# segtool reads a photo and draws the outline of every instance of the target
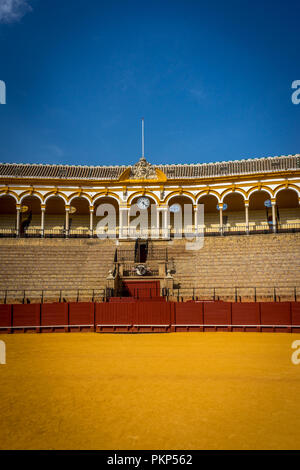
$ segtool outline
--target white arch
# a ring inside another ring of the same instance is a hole
[[[216,199],[218,203],[221,203],[220,195],[217,196],[217,194],[212,192],[210,192],[206,194],[201,194],[197,199],[196,204],[199,204],[199,200],[203,198],[204,197],[208,196],[212,196]]]
[[[21,197],[19,202],[22,203],[23,200],[27,197],[34,197],[38,198],[41,204],[43,204],[43,201],[41,196],[36,193],[29,193],[25,194]]]
[[[223,203],[223,202],[225,198],[225,197],[236,194],[237,193],[241,195],[244,201],[247,200],[247,199],[244,193],[241,191],[237,189],[235,191],[229,192],[228,192],[222,196],[220,202]]]
[[[269,194],[270,198],[273,198],[273,195],[270,189],[265,187],[260,188],[262,189],[255,188],[251,189],[248,194],[248,198],[250,201],[251,196],[256,192],[265,192]]]
[[[299,198],[300,196],[300,189],[296,189],[295,187],[291,186],[286,187],[284,186],[285,187],[280,187],[275,190],[274,193],[274,197],[276,198],[278,193],[284,190],[290,190],[295,191]]]
[[[0,194],[0,197],[7,196],[9,196],[13,198],[16,202],[17,203],[19,203],[19,201],[17,197],[15,197],[17,196],[11,193],[6,193],[4,192]]]
[[[93,200],[91,204],[94,206],[95,206],[95,203],[101,199],[106,198],[111,198],[115,200],[118,204],[118,206],[120,205],[120,201],[119,200],[115,195],[109,194],[106,195],[102,193],[102,194],[99,195]]]
[[[195,202],[194,199],[188,194],[182,194],[178,193],[173,195],[168,199],[167,203],[168,207],[170,205],[170,201],[172,201],[172,199],[180,197],[184,197],[190,199],[188,200],[192,200],[191,201],[194,206]]]
[[[66,195],[64,195],[60,193],[51,193],[53,194],[49,194],[44,200],[45,205],[49,199],[57,197],[62,199],[65,203],[66,204],[68,204],[68,202],[65,196]]]
[[[76,194],[72,196],[69,200],[69,204],[71,204],[72,201],[77,198],[82,198],[87,200],[90,206],[91,204],[91,200],[84,194],[79,194],[81,195]]]

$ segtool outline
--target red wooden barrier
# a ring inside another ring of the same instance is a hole
[[[17,330],[26,331],[35,328],[39,330],[41,323],[40,315],[41,305],[39,304],[16,304],[12,306],[13,310],[13,320],[12,325],[16,331]]]
[[[295,332],[300,333],[300,302],[271,302],[249,303],[211,302],[192,301],[179,303],[137,299],[131,300],[101,303],[82,302],[74,303],[0,305],[0,332],[36,330],[37,331],[68,331],[95,330],[105,332],[155,332],[178,331],[234,331]]]
[[[228,325],[231,325],[231,302],[225,302],[219,301],[217,302],[203,302],[204,324],[205,324],[204,331],[225,331],[228,329]]]
[[[135,316],[133,320],[133,325],[134,330],[141,332],[152,331],[160,332],[169,330],[171,325],[171,312],[170,303],[163,302],[141,301],[136,304]]]
[[[76,331],[76,329],[83,330],[88,330],[92,328],[94,329],[94,325],[95,321],[94,316],[94,308],[95,304],[91,302],[81,302],[75,303],[71,302],[73,303],[69,303],[69,325],[72,331]]]
[[[203,315],[203,302],[197,302],[191,301],[184,303],[174,303],[175,309],[175,319],[174,331],[203,331],[203,326],[204,322]]]
[[[160,296],[160,281],[125,281],[124,280],[123,285],[126,291],[127,290],[130,297],[143,298],[150,298]]]
[[[261,318],[261,330],[265,332],[286,331],[287,327],[291,325],[291,302],[260,302]],[[281,329],[279,325],[282,325]]]
[[[122,332],[122,331],[126,332],[132,327],[133,319],[133,315],[135,311],[136,307],[136,302],[131,302],[117,303],[95,303],[95,322],[97,331],[102,332],[112,332],[117,331]]]
[[[41,305],[41,323],[42,329],[49,331],[49,327],[52,328],[52,331],[58,331],[67,327],[69,323],[68,315],[68,311],[69,307],[68,303],[47,303]]]
[[[300,302],[291,302],[291,320],[292,325],[296,325],[300,326]],[[300,328],[293,328],[292,326],[292,332],[300,333]]]
[[[12,324],[12,306],[10,305],[5,305],[1,304],[0,307],[0,333],[7,333],[9,330],[10,332],[9,328]]]
[[[258,331],[261,329],[256,325],[260,325],[260,303],[250,302],[248,303],[232,303],[232,331]]]

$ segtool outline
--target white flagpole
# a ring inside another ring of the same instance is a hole
[[[144,157],[144,118],[142,118],[142,157]]]

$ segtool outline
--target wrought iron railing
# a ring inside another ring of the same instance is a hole
[[[127,297],[131,295],[136,298],[142,298],[149,295],[146,293],[151,291],[153,296],[161,295],[168,300],[177,301],[196,300],[216,301],[221,300],[235,302],[250,302],[269,301],[273,302],[292,301],[300,301],[300,286],[261,286],[209,287],[204,286],[200,287],[190,287],[186,288],[178,287],[170,289],[166,288],[156,289],[157,288],[150,289],[145,287],[135,288],[133,295],[121,287],[116,290],[111,288],[87,289],[81,288],[67,289],[0,289],[0,303],[4,304],[15,303],[37,303],[60,302],[97,302],[108,301],[110,297],[119,296],[123,296]]]
[[[278,301],[291,300],[295,301],[300,300],[300,286],[275,286],[235,286],[229,287],[219,286],[206,287],[208,286],[192,287],[175,287],[171,289],[163,289],[163,295],[169,298],[172,298],[178,301],[181,301],[185,299],[200,300],[229,300],[237,302],[245,301],[254,302],[261,300],[270,301]]]
[[[0,303],[12,303],[16,302],[23,303],[40,302],[38,303],[51,302],[66,302],[71,301],[75,302],[86,301],[106,301],[112,294],[111,289],[98,288],[94,289],[77,288],[72,289],[68,288],[64,289],[0,289]]]
[[[208,226],[201,228],[199,228],[197,234],[200,236],[222,236],[233,235],[256,234],[267,234],[275,232],[280,233],[291,233],[300,232],[300,223],[277,223],[275,229],[274,229],[272,224],[249,224],[249,226],[243,225],[234,226],[226,225],[220,226],[216,224],[216,226]],[[13,238],[17,237],[26,238],[39,238],[43,237],[48,238],[104,238],[114,235],[113,233],[99,235],[95,230],[91,232],[88,228],[78,229],[70,229],[68,234],[64,228],[54,229],[46,229],[43,231],[39,228],[28,228],[18,234],[16,228],[12,228],[0,227],[0,238]],[[176,238],[176,236],[188,236],[192,237],[195,236],[195,228],[188,228],[190,229],[175,232],[171,229],[167,231],[161,230],[159,237],[155,236],[155,239],[160,238],[168,239],[169,238]],[[151,239],[151,230],[145,236]],[[115,235],[115,236],[118,236],[118,229]],[[136,236],[131,238],[135,240]]]

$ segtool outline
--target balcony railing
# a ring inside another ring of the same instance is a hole
[[[249,224],[249,226],[243,225],[234,226],[226,225],[221,226],[217,224],[214,226],[198,227],[198,236],[222,236],[233,235],[256,234],[266,234],[275,232],[280,233],[291,233],[300,232],[300,223],[277,223],[274,231],[273,225],[265,223],[257,224]],[[43,231],[39,228],[28,228],[22,233],[18,234],[16,228],[0,227],[0,238],[14,238],[18,237],[25,238],[96,238],[105,238],[109,236],[114,236],[118,237],[119,230],[117,229],[116,234],[113,233],[99,234],[94,230],[91,234],[89,228],[75,229],[70,229],[68,234],[64,228],[52,229],[46,229]],[[142,238],[166,239],[180,237],[195,237],[195,228],[191,226],[185,230],[175,231],[171,227],[168,231],[162,230],[154,232],[150,230],[135,234],[131,233],[128,238],[136,239],[138,236]]]

